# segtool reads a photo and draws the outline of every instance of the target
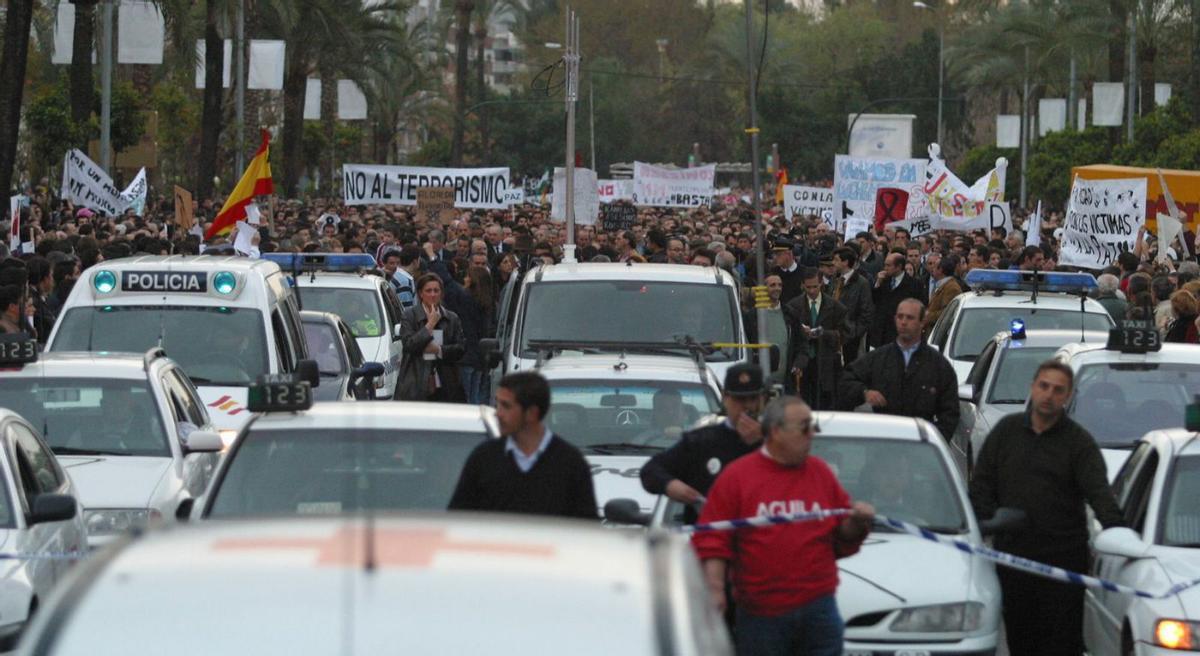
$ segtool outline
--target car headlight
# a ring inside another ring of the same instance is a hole
[[[1181,620],[1161,619],[1156,622],[1154,634],[1154,644],[1170,649],[1185,650],[1195,650],[1200,648],[1200,622],[1193,622]]]
[[[157,510],[142,509],[96,509],[84,511],[84,519],[89,535],[106,535],[122,533],[134,530],[145,529],[152,521],[162,518]]]
[[[904,609],[891,624],[890,630],[896,632],[932,633],[941,632],[971,632],[981,628],[984,605],[979,602],[962,602]]]

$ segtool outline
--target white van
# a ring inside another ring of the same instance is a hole
[[[170,358],[181,365],[197,388],[213,422],[228,444],[251,415],[246,406],[248,386],[264,375],[298,372],[315,387],[319,382],[316,363],[309,358],[294,293],[276,263],[243,257],[205,256],[140,256],[99,263],[86,271],[75,285],[47,342],[46,351],[141,352],[160,344]]]

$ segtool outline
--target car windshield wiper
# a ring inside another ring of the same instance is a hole
[[[1023,399],[1002,399],[1000,400],[993,400],[988,403],[991,404],[996,405],[1007,404],[1018,405],[1023,404],[1027,401]]]
[[[321,377],[336,378],[342,375],[341,373],[337,372],[320,371],[319,373]]]
[[[113,455],[117,456],[128,455],[126,452],[119,451],[70,447],[60,447],[56,446],[51,448],[52,452],[58,455]]]
[[[649,451],[656,452],[661,451],[663,447],[625,442],[618,443],[606,443],[590,445],[583,447],[584,452],[606,455],[611,455],[622,452],[634,451],[635,452],[645,452]]]

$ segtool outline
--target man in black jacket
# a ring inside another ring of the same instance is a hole
[[[873,349],[896,340],[895,322],[894,318],[896,309],[901,301],[910,298],[922,300],[922,291],[916,279],[905,274],[905,257],[899,253],[891,253],[885,258],[883,268],[876,278],[872,295],[874,313],[871,327],[868,336],[868,343]]]
[[[833,252],[833,262],[835,274],[830,282],[828,291],[832,297],[846,308],[848,328],[843,341],[843,361],[848,364],[857,358],[863,339],[872,323],[874,308],[870,282],[854,268],[858,260],[858,252],[852,248],[843,246]]]
[[[550,390],[545,378],[534,372],[518,372],[506,376],[500,381],[496,396],[496,417],[505,438],[487,440],[474,449],[465,463],[449,506],[450,510],[490,511],[596,519],[597,509],[590,467],[580,451],[544,426],[544,420],[550,406]]]
[[[871,405],[875,412],[923,418],[932,422],[946,440],[951,439],[958,424],[960,414],[956,376],[952,366],[945,357],[922,341],[921,335],[925,316],[925,306],[915,298],[899,302],[895,315],[896,340],[867,353],[846,368],[839,391],[843,408],[848,410],[864,403]]]
[[[841,346],[846,327],[846,308],[821,290],[821,275],[816,269],[805,269],[803,276],[803,294],[784,306],[784,314],[789,326],[788,351],[785,362],[791,365],[783,368],[791,374],[785,382],[785,388],[790,393],[799,392],[813,409],[836,409],[836,388],[841,374],[842,360]]]

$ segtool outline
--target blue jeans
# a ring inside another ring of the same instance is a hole
[[[843,622],[832,594],[814,600],[781,616],[767,617],[751,615],[738,606],[735,629],[736,639],[736,651],[739,656],[793,656],[797,655],[826,656],[837,656],[843,653]]]
[[[464,390],[466,403],[471,404],[479,404],[486,403],[486,395],[484,391],[485,371],[484,369],[466,366],[460,366],[460,374]]]

